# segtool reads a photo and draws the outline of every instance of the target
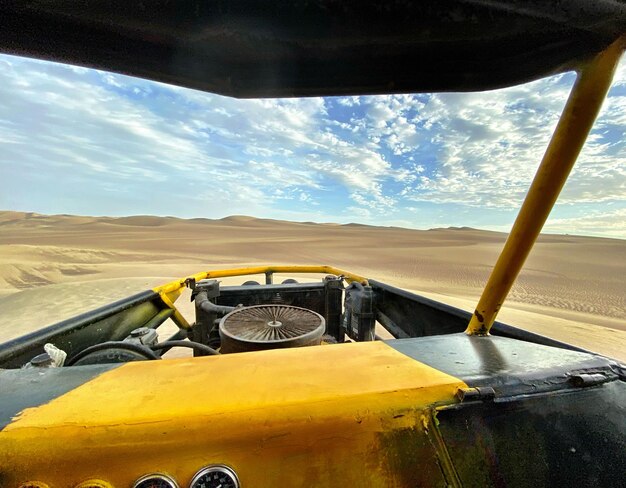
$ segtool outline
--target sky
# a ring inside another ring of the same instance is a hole
[[[140,214],[216,218],[235,214],[285,220],[366,224],[418,228],[462,226],[509,231],[576,77],[572,72],[510,88],[486,92],[349,97],[239,100],[101,71],[10,56],[0,55],[0,209],[56,214],[123,216]],[[601,114],[544,230],[548,232],[626,238],[626,57],[620,64]]]

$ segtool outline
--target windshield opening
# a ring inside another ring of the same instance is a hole
[[[512,223],[573,84],[573,72],[506,89],[487,92],[315,98],[239,100],[101,71],[0,55],[0,224],[0,299],[5,320],[1,341],[130,294],[206,268],[263,263],[331,264],[374,276],[467,309],[472,307]],[[567,336],[580,323],[623,331],[623,240],[626,235],[624,120],[626,93],[626,63],[622,61],[598,121],[544,230],[544,235],[510,296],[512,309],[502,318],[532,324],[534,314],[550,317],[550,332]]]

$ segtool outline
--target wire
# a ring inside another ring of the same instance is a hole
[[[153,346],[150,346],[152,350],[156,350],[175,347],[185,347],[195,349],[199,351],[203,352],[209,355],[220,355],[220,353],[214,349],[210,347],[200,343],[191,341],[177,340],[171,341],[165,341],[160,343]]]

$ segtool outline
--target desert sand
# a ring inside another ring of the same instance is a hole
[[[464,228],[417,230],[387,227],[286,222],[235,216],[218,220],[144,216],[116,218],[51,215],[6,211],[0,213],[0,342],[145,289],[203,270],[267,264],[326,264],[349,270],[467,310],[472,311],[506,237],[503,233]],[[626,240],[542,234],[499,316],[498,320],[626,361]],[[187,318],[192,319],[190,301],[184,295],[177,303]],[[247,278],[235,278],[226,282],[241,283]]]

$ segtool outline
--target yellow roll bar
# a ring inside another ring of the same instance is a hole
[[[351,282],[356,281],[368,286],[367,279],[355,274],[330,266],[309,266],[296,265],[292,266],[269,266],[249,267],[219,270],[213,270],[201,272],[157,287],[152,290],[160,294],[170,294],[177,291],[181,291],[186,285],[188,281],[193,280],[198,281],[203,279],[265,274],[267,276],[276,273],[319,274],[330,274],[338,276],[343,276],[346,281]]]
[[[611,84],[614,72],[626,43],[626,36],[622,36],[604,51],[600,53],[581,69],[563,112],[524,202],[497,262],[487,283],[466,331],[470,335],[487,335],[500,309],[542,228],[576,160],[591,129]]]
[[[204,279],[264,274],[266,277],[266,282],[271,284],[271,277],[275,273],[317,274],[321,274],[341,276],[348,282],[358,282],[364,285],[368,285],[368,280],[358,275],[330,266],[296,266],[265,266],[206,271],[194,274],[165,284],[157,287],[153,288],[154,292],[158,293],[165,304],[174,311],[172,319],[178,326],[184,329],[190,329],[190,324],[178,310],[174,304],[176,300],[180,295],[189,282],[193,280],[198,281]]]

